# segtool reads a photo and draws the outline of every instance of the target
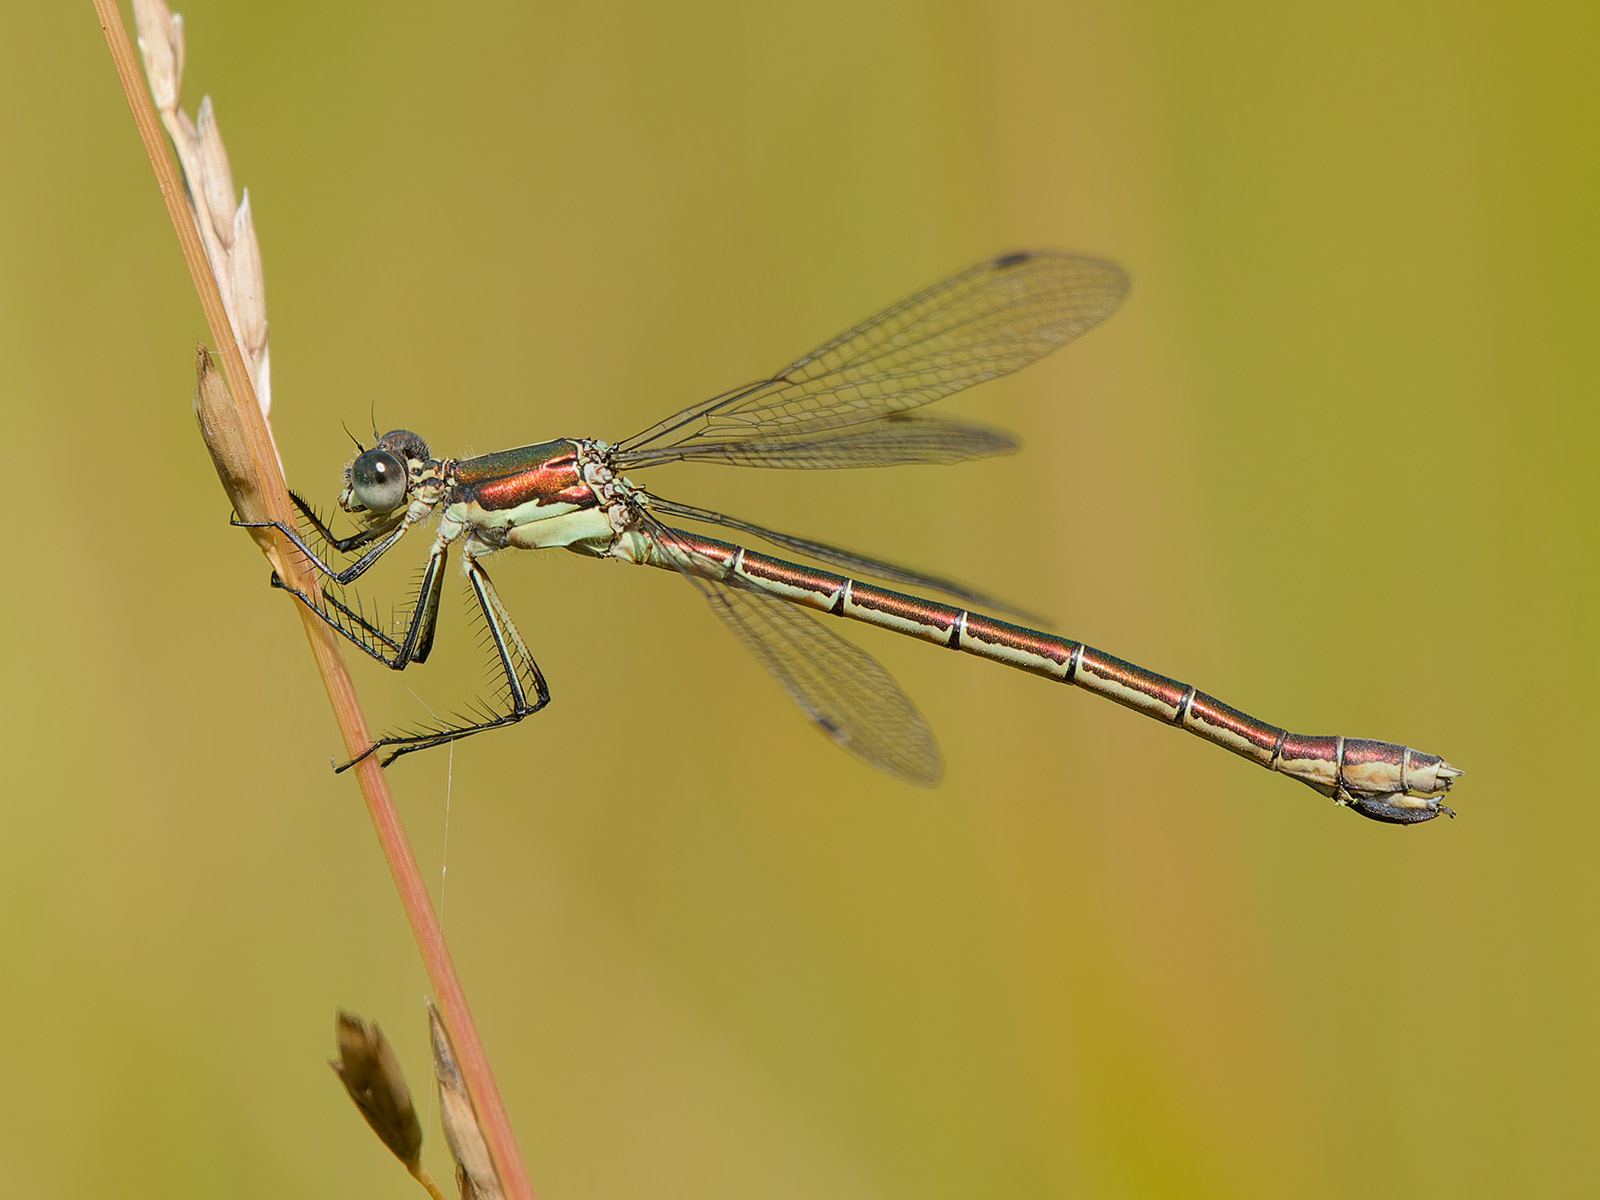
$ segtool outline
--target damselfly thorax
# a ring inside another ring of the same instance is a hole
[[[506,689],[499,705],[481,716],[379,738],[362,756],[387,747],[386,760],[522,719],[549,701],[547,685],[485,571],[482,560],[500,550],[558,548],[670,570],[690,582],[824,733],[865,760],[911,783],[933,784],[943,769],[933,735],[913,703],[872,656],[828,629],[806,611],[870,624],[1086,689],[1293,778],[1373,819],[1410,825],[1452,811],[1439,802],[1460,772],[1438,757],[1387,741],[1296,734],[1259,720],[1187,685],[1066,638],[980,614],[979,607],[1026,615],[961,583],[663,498],[624,474],[681,460],[799,470],[957,462],[1016,450],[1015,440],[989,428],[923,415],[921,406],[967,386],[1020,369],[1110,316],[1127,292],[1127,277],[1116,265],[1076,253],[1028,251],[996,257],[912,296],[762,379],[692,406],[619,443],[564,438],[468,458],[434,459],[422,438],[406,429],[386,433],[349,463],[339,505],[363,524],[355,535],[337,538],[306,501],[293,497],[314,535],[353,562],[334,567],[295,528],[282,530],[334,584],[319,596],[294,593],[356,646],[395,669],[426,660],[432,649],[445,564],[454,546],[485,621]],[[437,513],[438,520],[416,598],[402,626],[387,630],[343,590],[407,533]],[[732,529],[818,564],[807,565],[678,528],[668,520]],[[949,604],[862,582],[867,577],[944,595],[960,603]]]

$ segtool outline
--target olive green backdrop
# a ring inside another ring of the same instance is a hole
[[[279,442],[293,483],[331,502],[352,431],[407,424],[451,455],[567,435],[623,437],[674,408],[765,372],[887,302],[992,252],[1066,245],[1116,258],[1136,281],[1126,309],[1064,354],[945,405],[1023,434],[1024,455],[961,468],[802,475],[679,466],[640,477],[667,494],[972,580],[1052,616],[1058,628],[1299,730],[1403,740],[1465,766],[1456,820],[1405,831],[1362,822],[1294,784],[1092,697],[868,629],[847,631],[895,672],[940,732],[948,778],[927,794],[879,776],[819,738],[689,589],[667,575],[553,555],[503,558],[495,573],[557,696],[535,721],[403,763],[392,775],[421,860],[444,888],[445,922],[537,1186],[544,1197],[1273,1197],[1575,1195],[1592,1176],[1596,1106],[1596,611],[1597,21],[1593,5],[1276,4],[344,5],[191,5],[186,104],[213,93],[237,179],[250,187],[265,260]],[[337,739],[293,614],[229,515],[188,412],[200,312],[87,2],[13,10],[0,80],[0,410],[8,479],[0,648],[0,950],[6,1069],[0,1096],[0,1192],[22,1196],[278,1197],[418,1194],[358,1119],[325,1066],[339,1005],[383,1022],[417,1085],[427,1077],[421,974],[353,783],[328,770]],[[357,665],[376,722],[401,722],[478,694],[483,659],[453,593],[435,662],[400,679]],[[397,594],[421,553],[409,544],[374,590]]]

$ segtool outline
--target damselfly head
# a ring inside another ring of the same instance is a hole
[[[420,467],[428,458],[428,446],[419,436],[407,430],[394,430],[381,437],[373,448],[361,451],[346,469],[346,482],[340,497],[341,507],[348,512],[364,511],[380,515],[393,511],[405,504],[410,486],[413,466]]]

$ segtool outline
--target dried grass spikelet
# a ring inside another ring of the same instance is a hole
[[[441,1125],[448,1145],[457,1165],[457,1182],[462,1200],[504,1200],[504,1194],[458,1066],[450,1039],[436,1008],[430,1000],[427,1004],[429,1017],[435,1072],[439,1092]]]
[[[193,397],[193,411],[225,491],[236,513],[245,521],[263,521],[269,514],[255,474],[248,440],[224,377],[204,345],[196,345],[196,387]],[[275,553],[268,529],[252,528],[250,532],[268,555]]]
[[[340,1057],[329,1064],[374,1132],[409,1170],[414,1170],[421,1160],[422,1132],[408,1089],[392,1048],[376,1023],[368,1024],[355,1015],[340,1010],[336,1019],[336,1038]]]
[[[340,1058],[329,1063],[367,1123],[407,1170],[436,1200],[445,1198],[421,1162],[422,1132],[404,1077],[390,1043],[376,1023],[367,1024],[355,1015],[340,1010],[336,1019],[336,1037]]]
[[[260,252],[254,228],[248,189],[237,202],[232,174],[209,95],[202,98],[194,120],[178,107],[185,53],[182,16],[172,14],[161,0],[133,0],[137,39],[155,107],[172,142],[183,175],[190,212],[223,300],[234,336],[244,358],[264,419],[270,412],[270,372],[267,324]]]

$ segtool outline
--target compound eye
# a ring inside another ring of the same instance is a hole
[[[362,452],[351,465],[351,494],[359,507],[374,513],[387,513],[398,507],[405,499],[409,483],[407,467],[398,456],[387,450],[376,448]]]

